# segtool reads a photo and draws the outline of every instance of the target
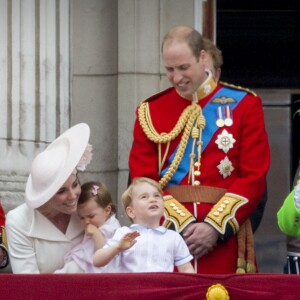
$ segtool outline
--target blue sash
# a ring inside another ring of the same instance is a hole
[[[216,125],[216,103],[212,103],[214,99],[223,97],[230,98],[234,98],[235,102],[226,103],[226,105],[229,105],[233,111],[245,96],[246,96],[247,92],[241,90],[237,90],[225,87],[222,87],[206,105],[203,109],[203,114],[206,120],[206,125],[202,133],[202,139],[203,143],[202,148],[202,153],[211,140],[213,136],[219,127]],[[190,165],[190,154],[192,150],[193,139],[190,137],[187,144],[185,152],[177,170],[174,175],[169,182],[167,186],[179,185],[183,178],[188,174]],[[163,177],[165,173],[166,173],[174,158],[178,148],[178,145],[175,150],[170,157],[168,161],[168,166],[161,171],[160,177]],[[196,152],[195,160],[199,159]]]

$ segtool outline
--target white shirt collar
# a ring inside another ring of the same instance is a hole
[[[167,229],[165,227],[161,226],[155,228],[151,228],[138,224],[133,224],[129,226],[131,229],[136,230],[147,230],[152,229],[150,230],[158,231],[162,233],[165,233]]]

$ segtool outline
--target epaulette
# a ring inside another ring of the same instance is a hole
[[[233,84],[225,83],[227,82],[221,82],[220,80],[220,84],[223,84],[221,85],[229,87],[231,88],[245,91],[252,94],[252,95],[257,96],[257,94],[253,91],[247,88],[241,87],[242,86],[237,86]]]
[[[170,90],[174,89],[175,88],[171,87],[169,88],[168,88],[158,93],[153,95],[150,97],[146,99],[141,101],[139,105],[145,102],[150,102],[155,100],[161,97],[161,96],[170,92]]]

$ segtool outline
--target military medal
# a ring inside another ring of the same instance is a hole
[[[224,124],[227,126],[231,126],[233,123],[233,119],[232,108],[228,105],[226,105],[224,111],[225,109],[225,113]]]
[[[225,123],[224,120],[224,110],[222,106],[218,106],[216,110],[216,125],[219,127],[223,127]]]
[[[226,129],[223,129],[222,133],[218,135],[217,139],[215,142],[218,146],[218,148],[222,150],[226,153],[230,150],[229,149],[233,148],[233,144],[234,144],[236,140],[234,139],[232,134],[228,133]]]
[[[232,167],[232,162],[229,160],[227,156],[222,160],[221,160],[218,166],[217,166],[219,170],[220,175],[222,175],[224,179],[231,175],[231,174],[234,169],[233,165]]]

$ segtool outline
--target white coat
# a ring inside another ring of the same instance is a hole
[[[66,233],[62,233],[59,229],[37,210],[29,207],[25,204],[23,204],[8,212],[6,219],[6,227],[10,261],[13,273],[52,273],[64,267],[64,255],[76,245],[81,242],[84,233],[77,215],[73,214],[71,217]],[[83,272],[75,263],[71,267],[69,264],[68,268],[72,267],[72,272]]]

